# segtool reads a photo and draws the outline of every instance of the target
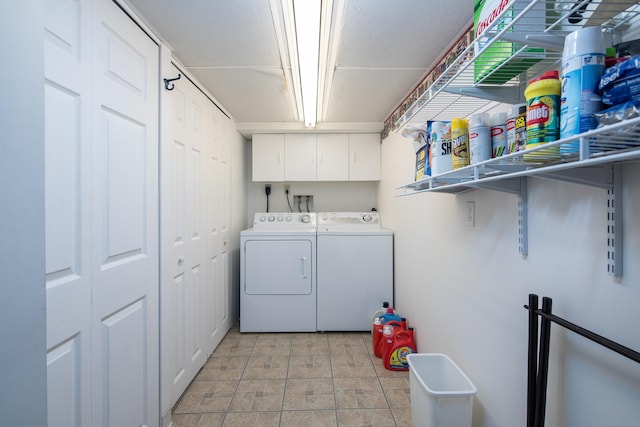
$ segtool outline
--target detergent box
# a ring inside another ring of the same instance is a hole
[[[489,44],[501,30],[511,25],[507,31],[481,54],[477,56],[474,62],[474,82],[486,84],[502,84],[510,80],[544,58],[546,51],[542,48],[531,47],[516,41],[524,38],[526,34],[540,33],[544,31],[546,18],[545,1],[539,1],[521,18],[516,19],[526,6],[530,4],[530,0],[474,0],[474,29],[476,48],[476,53]]]
[[[428,144],[421,146],[416,153],[416,165],[415,180],[418,181],[426,178],[431,175],[430,166],[429,150],[430,148]]]

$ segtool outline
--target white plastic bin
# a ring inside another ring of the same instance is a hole
[[[472,417],[473,397],[477,391],[476,387],[455,363],[447,355],[434,353],[416,353],[407,355],[407,359],[410,371],[411,409],[413,427],[471,427]]]

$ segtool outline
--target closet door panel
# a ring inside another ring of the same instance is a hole
[[[91,211],[92,237],[93,407],[93,426],[157,425],[159,408],[159,349],[158,304],[159,300],[158,255],[158,73],[159,47],[143,31],[110,0],[95,0],[92,4],[93,10],[92,117],[92,207]]]
[[[86,1],[53,0],[45,2],[44,54],[45,78],[44,86],[45,146],[45,215],[46,265],[47,373],[48,425],[78,426],[91,424],[91,274],[90,218],[91,182],[90,105],[91,96],[90,77],[90,46],[80,40],[90,40],[90,23],[89,6]]]

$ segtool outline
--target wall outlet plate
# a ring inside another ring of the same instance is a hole
[[[465,216],[465,225],[472,227],[476,226],[475,225],[475,202],[473,201],[467,201],[466,203]]]

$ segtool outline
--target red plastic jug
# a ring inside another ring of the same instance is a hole
[[[409,369],[408,363],[406,357],[409,354],[417,352],[413,330],[413,328],[406,328],[406,319],[403,319],[401,328],[396,329],[391,337],[385,337],[386,341],[384,349],[385,351],[382,356],[384,365],[386,369],[391,370],[405,371]]]
[[[401,323],[397,321],[389,321],[383,325],[383,331],[382,336],[377,345],[374,349],[374,355],[378,357],[383,357],[384,353],[386,350],[387,343],[387,338],[394,336],[394,329],[401,329]]]
[[[383,325],[380,318],[376,318],[373,324],[372,331],[372,347],[374,354],[376,354],[379,343],[382,338],[383,330]]]

